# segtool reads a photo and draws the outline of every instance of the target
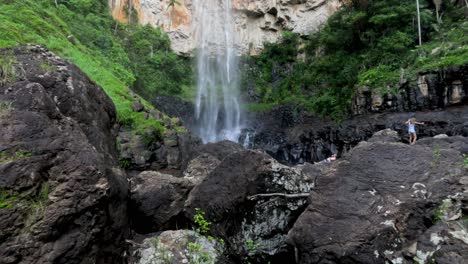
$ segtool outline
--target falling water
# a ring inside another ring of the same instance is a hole
[[[241,110],[240,111],[238,88],[238,59],[235,53],[235,41],[234,26],[231,11],[231,0],[194,0],[195,18],[197,22],[196,36],[197,46],[197,75],[198,73],[196,104],[196,118],[198,122],[198,133],[204,142],[214,142],[226,139],[233,141],[237,141],[240,134]]]

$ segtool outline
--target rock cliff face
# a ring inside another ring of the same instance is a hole
[[[238,52],[243,53],[255,53],[262,49],[264,42],[274,42],[280,39],[282,30],[289,30],[301,34],[307,34],[316,30],[332,14],[340,7],[339,0],[232,0],[231,4],[234,12],[235,30],[238,38]],[[197,28],[197,22],[193,15],[194,5],[198,0],[181,0],[173,6],[169,7],[170,0],[109,0],[109,5],[115,18],[120,21],[135,19],[130,16],[137,16],[139,23],[158,26],[168,33],[171,40],[172,47],[177,53],[190,54],[195,47],[195,32]]]
[[[127,231],[126,197],[128,192],[127,176],[116,165],[115,133],[112,129],[115,121],[115,109],[112,102],[99,87],[75,66],[39,46],[29,46],[25,48],[0,49],[0,256],[0,263],[118,263],[122,258],[122,244]]]

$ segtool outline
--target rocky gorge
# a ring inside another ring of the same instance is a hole
[[[11,63],[2,66],[0,89],[0,202],[1,232],[0,263],[305,263],[462,263],[467,257],[468,240],[466,219],[468,171],[467,109],[465,98],[454,105],[434,106],[437,110],[429,108],[414,108],[415,112],[387,112],[362,114],[339,124],[306,114],[293,106],[285,105],[266,115],[257,114],[255,134],[250,149],[229,141],[202,145],[197,138],[169,123],[162,139],[149,143],[144,136],[129,133],[116,122],[115,107],[102,90],[75,66],[42,47],[30,45],[0,51]],[[427,125],[419,127],[422,138],[413,146],[406,144],[403,123],[412,114]],[[318,162],[336,150],[339,154],[338,162]],[[171,110],[161,103],[165,98],[153,103],[162,110]]]

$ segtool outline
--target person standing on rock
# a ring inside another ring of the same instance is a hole
[[[416,142],[417,137],[415,127],[416,123],[418,125],[424,125],[424,123],[417,122],[415,118],[410,118],[404,123],[408,125],[409,140],[409,144],[412,145]]]

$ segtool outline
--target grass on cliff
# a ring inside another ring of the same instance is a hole
[[[141,26],[134,24],[122,24],[115,21],[110,17],[106,1],[74,0],[70,1],[58,0],[58,6],[51,0],[26,0],[22,1],[2,0],[0,4],[0,48],[28,43],[37,43],[45,46],[52,51],[74,63],[99,85],[103,88],[113,101],[117,109],[118,122],[125,125],[131,125],[136,131],[141,131],[148,127],[155,127],[162,130],[162,123],[152,119],[145,119],[143,113],[132,112],[131,105],[133,99],[128,90],[130,86],[144,96],[150,97],[157,93],[183,96],[187,86],[191,83],[191,70],[190,63],[174,54],[169,49],[169,38],[159,30],[148,26]],[[144,105],[148,108],[152,108],[148,102],[142,100]]]
[[[468,63],[468,25],[465,14],[468,10],[465,4],[456,4],[451,1],[443,1],[441,8],[442,23],[438,23],[436,19],[435,7],[432,1],[421,1],[421,17],[423,45],[419,48],[418,43],[417,19],[415,1],[385,0],[365,1],[351,1],[329,18],[319,32],[303,37],[285,31],[282,43],[268,44],[259,56],[244,58],[244,80],[243,87],[254,87],[260,99],[258,107],[250,106],[254,110],[261,110],[265,104],[269,106],[290,101],[298,103],[316,113],[338,119],[344,118],[348,115],[354,94],[359,87],[366,86],[382,94],[398,92],[400,78],[415,79],[417,72],[442,68],[453,65],[463,65]]]

